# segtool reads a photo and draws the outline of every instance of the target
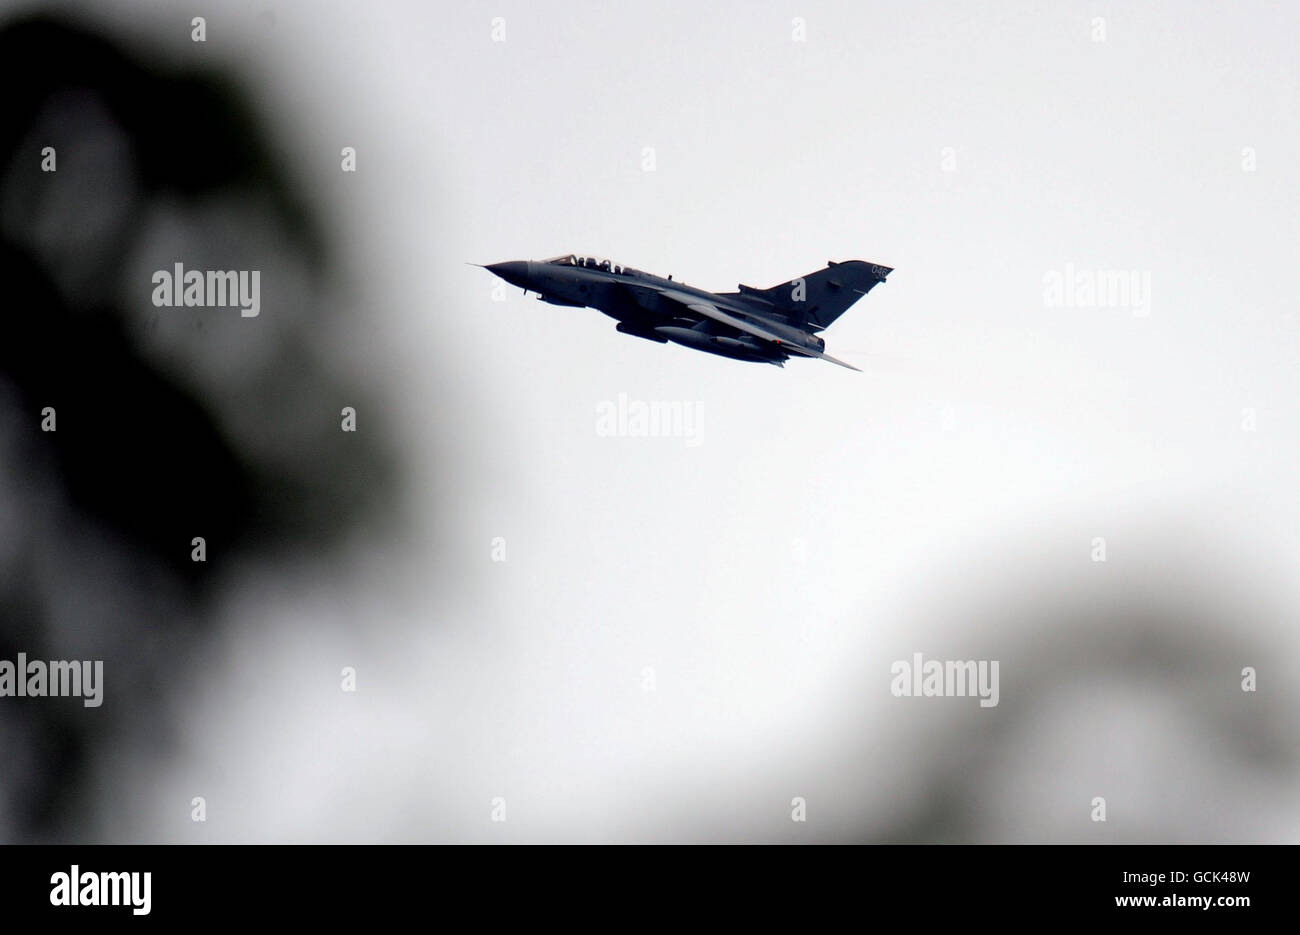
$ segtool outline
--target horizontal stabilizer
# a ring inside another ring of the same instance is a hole
[[[858,372],[862,372],[861,369],[822,352],[815,351],[799,347],[792,344],[783,345],[786,350],[806,356],[822,359],[845,368]]]

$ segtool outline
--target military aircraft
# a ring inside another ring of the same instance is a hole
[[[825,341],[814,333],[826,328],[859,299],[884,279],[893,269],[859,260],[829,262],[826,268],[764,290],[741,284],[737,293],[713,293],[599,258],[569,254],[540,261],[508,261],[483,266],[505,281],[537,294],[539,300],[559,306],[592,307],[617,320],[616,331],[661,343],[672,342],[720,356],[781,366],[792,356],[819,358],[852,370],[860,370],[825,353]]]

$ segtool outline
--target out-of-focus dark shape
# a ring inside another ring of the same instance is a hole
[[[218,70],[180,71],[144,62],[109,40],[59,20],[38,17],[0,26],[0,281],[5,284],[4,327],[0,337],[0,509],[10,515],[0,529],[0,658],[104,659],[105,704],[90,710],[74,699],[4,699],[0,704],[0,740],[7,765],[0,777],[0,840],[56,840],[73,836],[87,818],[84,790],[91,761],[111,761],[115,734],[155,730],[166,744],[167,715],[159,692],[182,679],[227,576],[250,563],[319,560],[363,523],[389,517],[396,498],[396,464],[370,391],[343,374],[337,327],[327,329],[333,255],[273,150],[246,94]],[[153,308],[149,272],[177,262],[194,269],[258,269],[262,286],[261,315],[243,319],[237,308]],[[341,432],[339,411],[349,405],[362,414],[364,431]],[[58,171],[42,172],[42,149],[55,147]],[[57,431],[41,431],[42,408],[56,409]],[[206,562],[191,561],[191,539],[206,539]]]

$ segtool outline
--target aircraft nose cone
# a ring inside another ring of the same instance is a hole
[[[507,261],[485,266],[487,269],[506,281],[516,285],[523,285],[527,279],[529,263],[525,261]]]

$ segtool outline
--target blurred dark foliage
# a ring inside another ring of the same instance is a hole
[[[6,301],[0,344],[0,434],[10,499],[0,509],[22,508],[0,532],[0,648],[0,659],[105,658],[105,702],[94,710],[73,699],[0,699],[0,752],[8,764],[0,781],[0,836],[7,840],[78,840],[95,821],[86,795],[93,756],[122,732],[158,731],[157,743],[168,743],[163,691],[178,678],[212,625],[214,600],[245,563],[323,561],[360,526],[392,513],[397,465],[378,418],[369,418],[359,433],[340,432],[340,408],[354,405],[366,420],[371,393],[344,374],[338,350],[319,339],[327,312],[317,300],[332,287],[325,274],[335,259],[304,198],[275,158],[268,132],[233,77],[209,66],[193,71],[161,66],[79,26],[42,16],[0,25],[0,166],[0,274]],[[210,205],[232,205],[237,217],[256,217],[259,237],[277,246],[254,267],[262,269],[263,307],[259,318],[241,319],[237,310],[152,309],[149,284],[130,263],[159,205],[181,205],[189,228],[173,259],[191,268],[216,268],[183,247],[230,241],[229,230],[202,230]],[[183,338],[216,369],[239,366],[239,396],[220,383],[193,377],[143,323],[159,315],[196,316]],[[270,341],[276,346],[258,362],[226,360],[230,346],[216,340],[225,330]],[[44,145],[57,146],[58,172],[40,171]],[[206,538],[207,562],[191,561],[191,538]],[[41,409],[57,411],[57,432],[41,432]],[[272,309],[265,296],[279,269],[286,274]],[[54,599],[71,588],[80,600]],[[104,149],[105,137],[125,143]]]

